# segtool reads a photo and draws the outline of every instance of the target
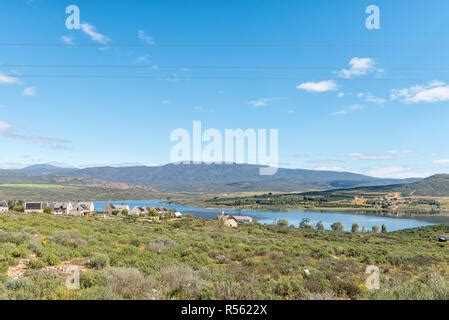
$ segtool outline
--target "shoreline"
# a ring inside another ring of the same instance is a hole
[[[333,207],[296,207],[282,208],[276,207],[272,208],[266,207],[258,207],[260,208],[248,207],[222,206],[209,206],[199,202],[190,202],[187,200],[186,202],[182,201],[169,201],[168,203],[170,204],[186,206],[194,206],[205,209],[212,210],[245,210],[278,212],[290,212],[298,210],[316,212],[349,212],[353,214],[372,216],[379,216],[395,218],[447,218],[449,223],[449,210],[442,210],[434,212],[424,211],[407,211],[401,210],[397,211],[387,210],[380,210],[376,208]]]

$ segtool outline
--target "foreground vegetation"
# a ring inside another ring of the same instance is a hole
[[[29,215],[8,213],[0,215],[0,298],[5,299],[449,299],[449,245],[435,241],[436,235],[449,234],[449,226],[436,226],[383,234],[363,233],[351,233],[293,228],[283,225],[242,225],[236,229],[225,228],[217,221],[185,217],[181,220],[168,220],[157,223],[129,217],[106,219],[95,217],[83,218],[55,217],[48,215]],[[381,290],[370,291],[365,286],[367,265],[377,265],[381,271]],[[68,290],[65,285],[65,269],[72,264],[82,270],[79,290]]]

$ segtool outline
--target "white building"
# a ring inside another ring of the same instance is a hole
[[[0,213],[4,213],[9,211],[9,207],[7,202],[5,201],[0,201]]]
[[[70,202],[54,202],[51,207],[54,215],[60,215],[67,214],[71,211],[73,210],[73,204]]]

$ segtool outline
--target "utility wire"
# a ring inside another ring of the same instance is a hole
[[[337,47],[348,48],[360,47],[364,48],[387,47],[445,47],[449,46],[449,42],[445,42],[441,43],[377,43],[372,43],[364,44],[360,43],[356,44],[323,43],[290,43],[270,44],[266,43],[242,44],[235,43],[212,44],[205,43],[189,44],[178,44],[174,43],[160,44],[149,44],[127,43],[75,43],[71,44],[57,43],[0,43],[0,47],[146,47],[175,48],[222,48],[226,47],[233,48],[302,48],[339,48]]]
[[[27,74],[23,75],[11,74],[0,74],[3,76],[17,78],[55,78],[78,79],[154,79],[177,80],[271,80],[316,81],[321,81],[317,79],[294,77],[269,77],[271,76],[264,77],[242,76],[235,77],[219,76],[186,76],[164,75],[147,76],[131,75],[67,75],[45,74]],[[417,78],[359,78],[355,79],[341,78],[327,78],[324,80],[347,81],[429,81],[429,79]]]
[[[202,69],[233,69],[237,70],[242,69],[258,69],[281,70],[340,70],[350,68],[351,70],[368,71],[375,71],[380,68],[374,67],[360,68],[345,66],[341,67],[311,66],[286,66],[264,65],[159,65],[155,64],[149,65],[108,65],[86,64],[0,64],[0,67],[27,68],[73,68],[114,69],[114,68],[121,69]],[[390,67],[388,68],[382,68],[382,70],[395,70],[428,71],[449,71],[449,67]]]

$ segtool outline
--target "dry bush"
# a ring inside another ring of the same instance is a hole
[[[188,267],[183,265],[175,266],[166,268],[161,274],[161,281],[167,285],[170,296],[178,298],[182,297],[188,299],[199,299],[203,296],[203,291],[206,287],[207,283],[196,274],[192,269]]]
[[[167,251],[173,248],[178,244],[169,238],[163,237],[154,240],[148,243],[147,248],[147,250],[152,252],[159,253],[159,254]]]
[[[151,277],[146,277],[139,272],[139,270],[132,268],[113,268],[115,269],[110,269],[105,278],[107,291],[110,291],[112,295],[120,299],[131,300],[155,300],[163,298],[157,289],[155,280]]]

